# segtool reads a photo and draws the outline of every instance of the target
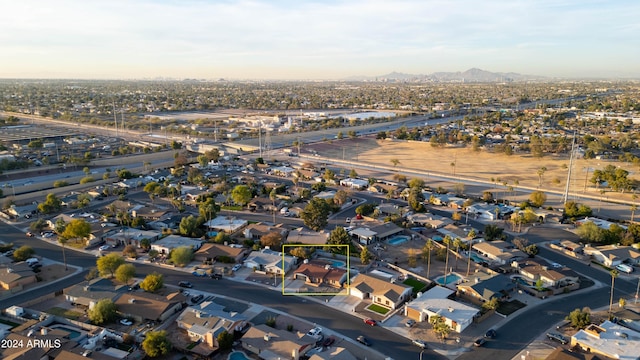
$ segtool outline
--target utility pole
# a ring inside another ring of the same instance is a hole
[[[575,148],[576,136],[575,131],[574,133],[571,149],[570,160],[568,171],[567,179],[565,189],[562,200],[563,204],[567,204],[569,194],[571,178],[571,174],[573,166],[574,158],[574,152]]]

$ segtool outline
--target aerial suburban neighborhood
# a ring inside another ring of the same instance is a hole
[[[312,1],[233,0],[0,1],[0,360],[636,360],[640,360],[640,228],[638,213],[640,182],[639,1],[370,0]]]

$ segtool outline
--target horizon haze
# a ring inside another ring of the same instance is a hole
[[[179,79],[334,80],[360,76],[373,77],[394,72],[417,74],[464,71],[473,67],[493,72],[512,72],[526,75],[567,78],[640,78],[639,2],[626,0],[613,2],[590,0],[534,1],[490,0],[485,1],[463,0],[345,1],[237,0],[150,0],[133,2],[122,0],[91,2],[72,0],[49,1],[27,0],[0,3],[0,48],[3,54],[0,64],[0,78],[131,79],[167,78]]]

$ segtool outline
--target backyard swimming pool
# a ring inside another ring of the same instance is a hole
[[[246,354],[242,352],[235,351],[228,355],[228,360],[250,360],[250,359]]]
[[[462,280],[462,276],[459,275],[455,273],[451,273],[446,275],[446,279],[445,280],[445,275],[443,275],[435,279],[436,282],[441,285],[447,285],[452,283],[456,283],[461,280]]]
[[[331,266],[334,268],[344,268],[346,267],[346,263],[343,261],[336,260],[332,262]]]
[[[401,235],[397,235],[399,236],[395,236],[387,240],[388,244],[395,246],[406,242],[410,239],[409,238],[408,236]]]

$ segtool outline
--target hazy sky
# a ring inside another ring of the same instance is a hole
[[[0,78],[144,78],[163,77],[217,79],[336,79],[354,75],[376,76],[394,71],[417,74],[424,74],[441,71],[462,71],[475,67],[490,71],[566,77],[606,77],[619,76],[640,78],[640,0],[408,0],[354,1],[255,0],[251,1],[217,0],[192,1],[188,0],[0,0]]]

